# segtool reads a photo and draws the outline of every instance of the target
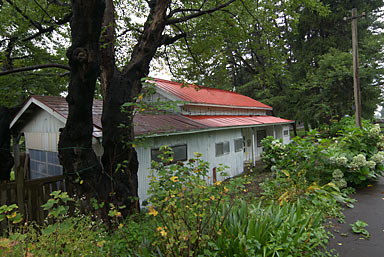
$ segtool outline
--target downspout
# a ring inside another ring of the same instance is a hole
[[[275,140],[276,138],[276,127],[277,126],[273,125],[273,136]]]
[[[252,132],[253,139],[252,142],[252,161],[254,167],[256,164],[256,156],[255,141],[255,129],[253,128],[251,128]]]

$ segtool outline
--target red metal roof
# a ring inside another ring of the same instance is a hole
[[[245,107],[258,108],[269,109],[273,108],[253,99],[249,97],[225,90],[213,88],[204,87],[195,85],[186,84],[159,79],[155,79],[154,82],[155,85],[165,91],[185,101],[201,104],[208,104],[228,106]]]
[[[241,126],[254,125],[271,124],[288,123],[292,123],[293,121],[272,116],[185,116],[202,124],[206,125],[210,127],[224,127]]]

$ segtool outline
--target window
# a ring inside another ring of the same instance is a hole
[[[172,163],[174,163],[180,161],[186,161],[187,159],[187,145],[179,145],[175,146],[170,146],[173,152],[173,159]],[[157,149],[152,149],[151,152],[151,158],[152,160],[157,162],[161,162],[161,160],[159,157],[160,154],[162,154],[158,147]]]
[[[289,130],[284,130],[284,136],[288,136],[289,134]]]
[[[243,139],[241,138],[237,139],[235,139],[234,142],[234,146],[235,152],[239,152],[243,150]]]
[[[230,151],[229,141],[224,141],[226,142],[216,143],[215,147],[216,153],[216,157],[224,155],[229,153]]]
[[[257,133],[257,147],[262,147],[261,141],[266,137],[266,130],[258,130]]]
[[[42,151],[33,149],[29,149],[30,161],[30,175],[31,179],[35,179],[47,177],[52,176],[58,176],[63,174],[63,170],[58,158],[58,153],[54,152]]]

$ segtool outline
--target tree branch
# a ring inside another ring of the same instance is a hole
[[[38,23],[34,21],[28,16],[17,6],[10,0],[6,0],[10,5],[14,7],[15,10],[27,20],[29,21],[31,25],[32,25],[40,31],[42,29],[43,29],[40,23]]]
[[[17,68],[10,70],[2,71],[0,72],[0,76],[7,75],[20,72],[27,71],[35,70],[39,69],[50,68],[59,68],[63,69],[68,70],[70,71],[70,67],[69,67],[65,65],[52,63],[50,64],[44,64],[31,66],[25,67]]]
[[[180,23],[206,14],[212,13],[216,11],[226,7],[230,5],[233,2],[237,0],[231,0],[221,5],[210,9],[204,10],[199,11],[195,13],[183,17],[172,19],[168,19],[167,23],[166,24],[168,25]]]
[[[37,37],[45,33],[48,33],[54,31],[56,27],[56,25],[62,25],[70,21],[71,16],[72,18],[72,13],[68,13],[61,19],[57,21],[55,21],[55,24],[51,26],[44,28],[41,29],[36,33],[32,35],[21,40],[22,42],[28,41]]]
[[[168,35],[163,35],[162,39],[159,45],[159,46],[164,45],[169,45],[175,42],[179,39],[181,38],[185,38],[187,35],[188,34],[184,32],[182,33],[175,35],[177,36],[171,37]]]

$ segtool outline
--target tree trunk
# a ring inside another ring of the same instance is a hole
[[[9,181],[10,179],[10,175],[14,162],[12,155],[10,151],[10,146],[11,136],[9,127],[11,120],[11,114],[9,109],[5,107],[0,107],[0,181]]]
[[[113,51],[113,33],[108,33],[108,28],[112,28],[113,16],[113,8],[107,7],[104,24],[107,28],[103,38],[108,42],[102,52],[102,63],[103,70],[102,83],[105,87],[105,91],[102,120],[103,132],[103,143],[104,153],[102,159],[103,166],[106,172],[112,177],[114,182],[112,189],[116,198],[120,204],[127,206],[127,212],[131,212],[139,208],[137,191],[138,187],[138,165],[137,154],[132,145],[134,138],[134,128],[132,112],[133,108],[128,109],[123,112],[121,108],[124,103],[129,102],[133,102],[135,97],[137,97],[141,89],[141,79],[148,75],[150,62],[154,56],[163,39],[162,34],[166,24],[166,11],[170,1],[159,1],[153,6],[144,27],[144,31],[133,51],[130,62],[126,66],[122,72],[118,71],[114,64],[113,54],[110,53]]]
[[[100,199],[100,192],[104,191],[100,185],[104,184],[101,166],[92,148],[92,133],[93,127],[92,110],[96,81],[99,75],[99,40],[104,9],[104,0],[72,0],[72,7],[73,15],[71,21],[72,46],[67,50],[67,55],[71,69],[70,81],[67,99],[69,112],[66,124],[61,133],[58,147],[60,161],[64,169],[64,174],[73,182],[81,182],[82,185],[76,188],[81,190],[78,194],[83,194]]]

